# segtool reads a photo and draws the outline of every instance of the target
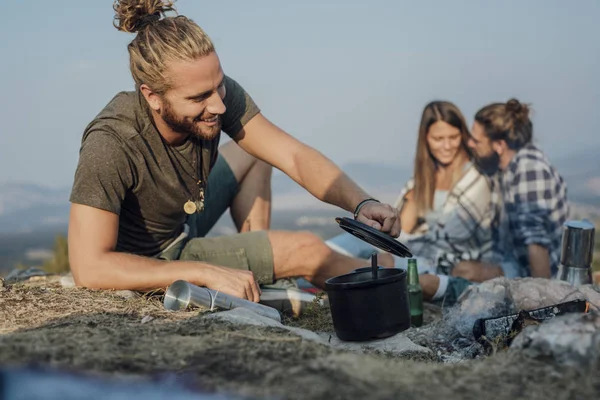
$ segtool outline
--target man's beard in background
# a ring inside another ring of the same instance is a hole
[[[500,156],[494,150],[489,155],[481,157],[476,156],[474,159],[475,160],[475,164],[478,170],[484,174],[489,176],[493,176],[499,171],[500,167]]]

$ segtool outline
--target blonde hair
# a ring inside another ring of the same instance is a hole
[[[461,143],[459,152],[456,156],[471,159],[471,152],[467,145],[470,135],[464,116],[458,108],[453,103],[446,101],[433,101],[426,105],[423,111],[419,130],[414,168],[414,180],[413,199],[416,205],[418,215],[423,216],[433,208],[433,202],[436,185],[436,172],[438,165],[437,161],[430,152],[427,139],[430,127],[435,123],[439,121],[443,121],[460,130],[461,136]],[[463,172],[461,168],[456,168],[453,173],[451,187],[459,180]]]
[[[171,84],[170,78],[166,73],[169,62],[193,60],[207,55],[215,51],[213,43],[206,33],[192,20],[184,16],[178,15],[167,18],[166,13],[170,11],[177,13],[173,5],[174,1],[150,0],[116,0],[113,5],[115,13],[113,24],[118,30],[137,34],[128,46],[130,61],[130,69],[137,88],[143,84],[147,85],[155,92],[162,95],[167,92]]]
[[[533,125],[529,117],[529,107],[515,99],[511,99],[506,103],[494,103],[484,107],[475,114],[475,121],[482,125],[486,134],[490,140],[495,141],[504,140],[509,148],[516,151],[532,141],[533,129]]]

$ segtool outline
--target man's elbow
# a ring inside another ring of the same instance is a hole
[[[77,287],[92,289],[104,289],[102,282],[102,280],[97,271],[101,270],[91,263],[80,260],[72,259],[70,261],[71,271],[73,276],[74,282]]]

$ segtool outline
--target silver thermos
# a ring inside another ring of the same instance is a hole
[[[589,284],[593,284],[592,279],[592,266],[594,247],[595,226],[588,220],[580,221],[568,221],[563,224],[563,231],[560,261],[557,278],[566,281],[575,286]]]

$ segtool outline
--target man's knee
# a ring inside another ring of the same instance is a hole
[[[309,231],[297,231],[292,233],[292,237],[290,239],[294,246],[294,250],[302,253],[305,252],[311,252],[316,255],[328,254],[331,250],[324,242],[320,237],[313,233]]]
[[[307,265],[318,264],[333,252],[324,242],[320,237],[309,231],[269,231],[268,233],[272,245],[275,258],[287,262],[291,261],[303,263]]]

